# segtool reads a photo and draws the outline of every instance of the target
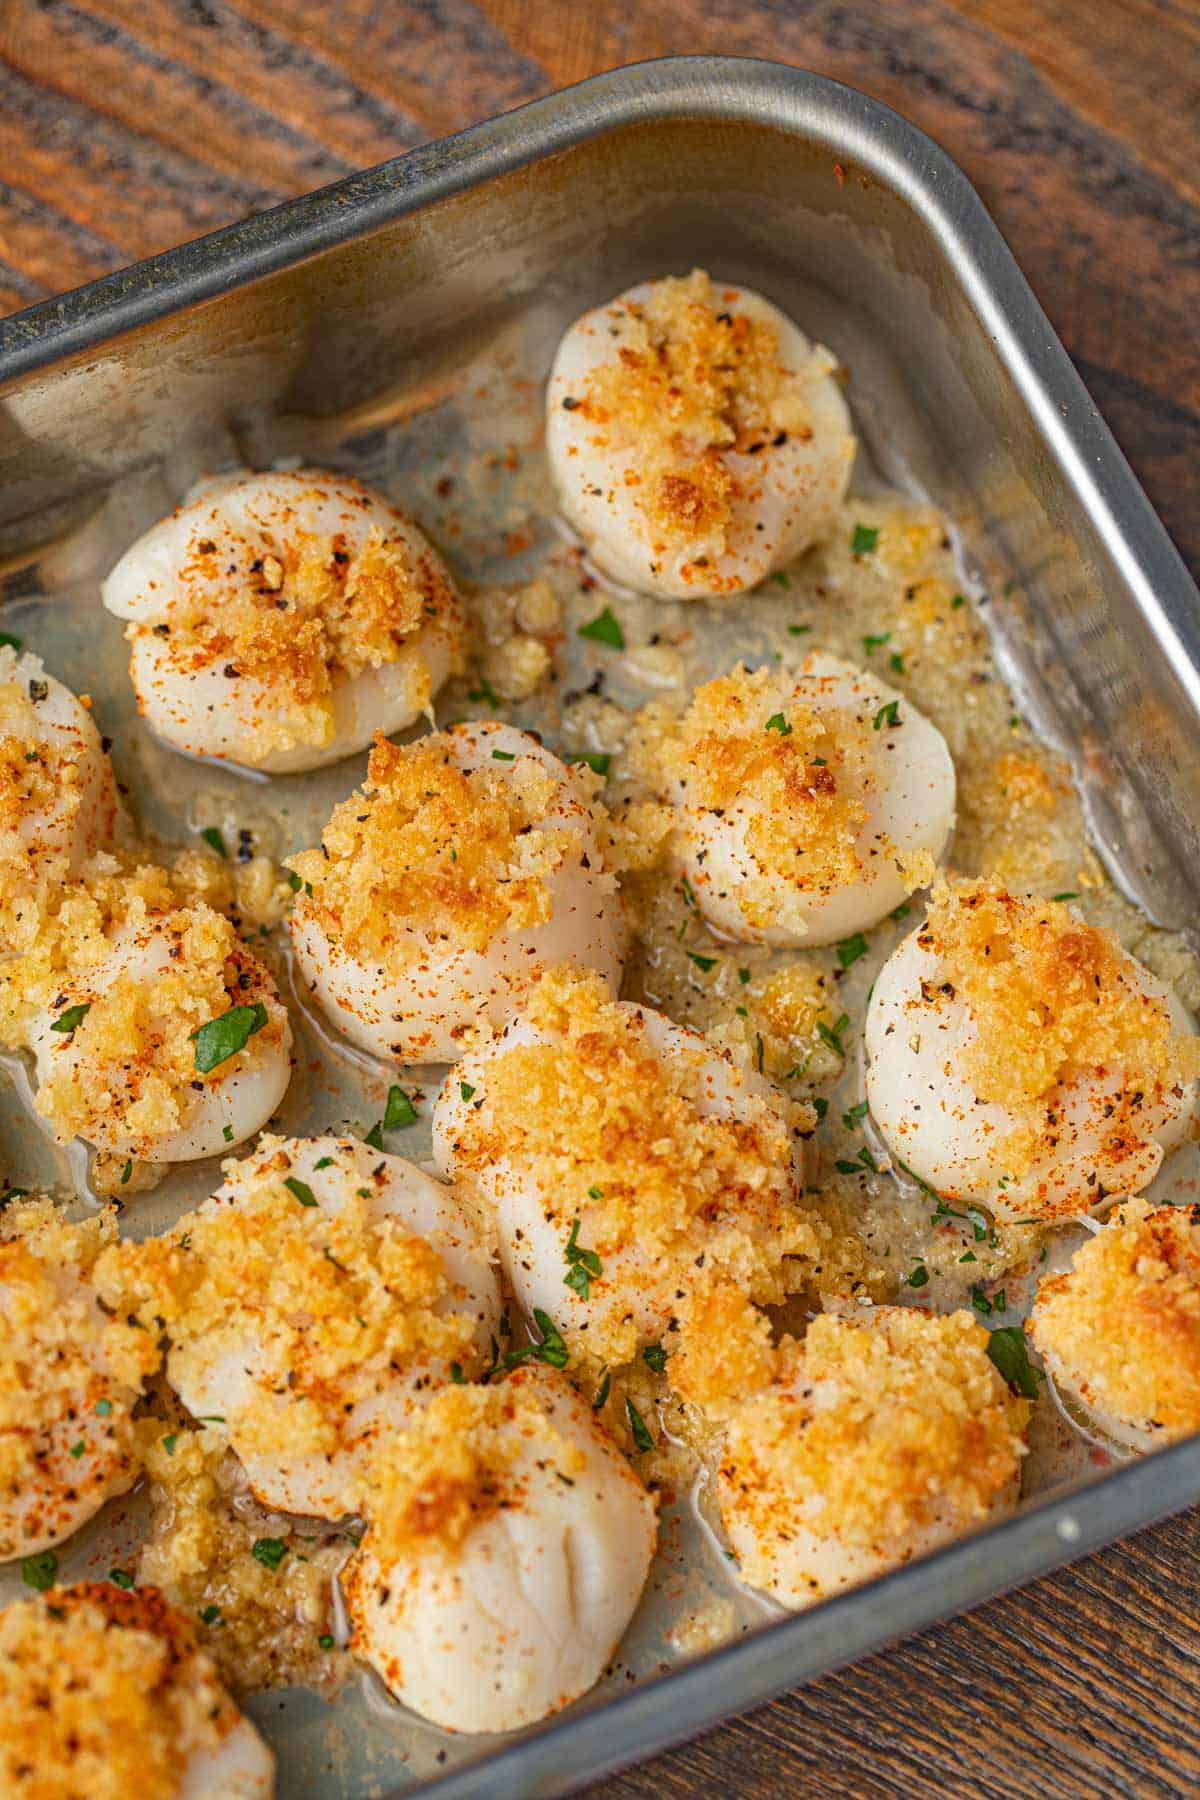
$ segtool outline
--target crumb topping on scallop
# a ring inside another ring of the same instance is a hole
[[[152,1588],[126,1592],[111,1584],[83,1583],[19,1601],[0,1613],[0,1785],[7,1794],[28,1794],[40,1800],[130,1800],[174,1800],[181,1790],[188,1760],[198,1752],[216,1750],[241,1718],[185,1620]]]
[[[1200,1206],[1154,1206],[1144,1198],[1132,1198],[1117,1207],[1099,1231],[1076,1251],[1068,1272],[1042,1280],[1027,1328],[1035,1346],[1087,1403],[1167,1442],[1200,1429]]]
[[[482,953],[498,934],[545,924],[554,909],[546,878],[582,853],[580,833],[572,828],[545,830],[541,821],[567,784],[535,756],[506,754],[466,771],[453,760],[448,733],[401,747],[379,737],[369,758],[367,784],[336,808],[323,834],[322,847],[293,857],[289,865],[312,892],[307,898],[323,927],[357,956],[402,967],[416,952],[411,927],[424,927],[430,939]]]
[[[254,1346],[254,1372],[241,1401],[224,1417],[235,1449],[245,1456],[335,1455],[357,1404],[378,1394],[396,1372],[428,1359],[456,1360],[470,1373],[479,1365],[472,1314],[447,1309],[458,1296],[439,1248],[372,1204],[388,1180],[386,1160],[364,1177],[357,1143],[339,1142],[324,1180],[338,1183],[336,1207],[319,1205],[309,1184],[295,1175],[286,1140],[266,1137],[253,1157],[224,1165],[237,1192],[184,1217],[167,1236],[124,1242],[103,1256],[96,1277],[111,1305],[132,1310],[152,1328],[161,1320],[172,1345],[168,1370],[175,1386],[199,1388],[230,1355],[244,1362],[246,1345]]]

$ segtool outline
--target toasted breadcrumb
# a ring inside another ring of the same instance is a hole
[[[1026,1330],[1054,1372],[1090,1406],[1167,1442],[1200,1430],[1200,1206],[1156,1207],[1141,1197],[1117,1206],[1100,1231],[1076,1251],[1069,1272],[1042,1280]]]
[[[124,1242],[104,1254],[96,1271],[100,1290],[114,1307],[132,1310],[150,1326],[163,1325],[172,1345],[168,1367],[173,1381],[184,1388],[202,1384],[214,1365],[251,1344],[256,1358],[249,1400],[226,1417],[231,1444],[243,1455],[337,1453],[353,1406],[381,1391],[396,1372],[432,1360],[458,1360],[471,1371],[480,1361],[469,1314],[441,1310],[456,1293],[439,1250],[391,1215],[378,1216],[371,1202],[387,1176],[381,1167],[365,1183],[351,1143],[335,1172],[343,1188],[335,1211],[313,1203],[286,1185],[292,1166],[285,1141],[266,1137],[252,1159],[227,1161],[224,1172],[236,1185],[235,1197],[185,1215],[167,1236]]]
[[[517,1380],[497,1384],[448,1387],[433,1397],[409,1431],[391,1436],[374,1461],[364,1503],[370,1526],[368,1547],[385,1560],[433,1548],[452,1557],[468,1534],[490,1514],[521,1505],[522,1466],[532,1451],[541,1466],[549,1462],[566,1481],[577,1475],[587,1459],[578,1445],[557,1430],[533,1391]]]
[[[152,940],[168,943],[168,965],[149,972],[132,967],[99,986],[88,972],[68,979],[54,1002],[63,1011],[82,1004],[87,1010],[70,1034],[70,1053],[40,1082],[36,1107],[64,1143],[76,1135],[88,1139],[114,1130],[138,1142],[138,1154],[152,1154],[153,1144],[187,1124],[204,1089],[277,1049],[288,1026],[264,967],[242,945],[228,919],[201,904],[148,920]],[[268,1021],[232,1056],[205,1073],[197,1068],[195,1034],[200,1027],[235,1007],[264,1004]]]
[[[5,1795],[33,1800],[176,1800],[191,1756],[217,1748],[242,1717],[220,1684],[211,1660],[199,1649],[191,1627],[152,1588],[126,1592],[110,1584],[85,1583],[17,1601],[0,1615],[0,1787]]]
[[[851,1317],[819,1315],[800,1344],[785,1338],[779,1347],[774,1385],[743,1403],[730,1420],[721,1470],[724,1514],[731,1508],[752,1531],[755,1551],[743,1560],[743,1573],[755,1585],[771,1586],[772,1545],[803,1529],[887,1556],[929,1525],[950,1520],[961,1530],[981,1521],[1018,1476],[1030,1406],[1012,1394],[987,1356],[987,1333],[965,1310],[938,1317],[913,1308],[886,1308]]]
[[[613,1002],[601,977],[563,967],[546,973],[534,990],[525,1016],[546,1041],[514,1045],[489,1061],[479,1106],[467,1111],[454,1152],[464,1174],[510,1158],[535,1180],[548,1215],[567,1227],[581,1212],[586,1215],[586,1241],[601,1259],[621,1257],[621,1298],[638,1291],[671,1293],[689,1284],[698,1257],[763,1301],[778,1299],[799,1285],[821,1246],[816,1227],[798,1205],[792,1165],[794,1123],[784,1097],[755,1091],[741,1095],[742,1117],[705,1109],[713,1090],[711,1063],[721,1054],[703,1041],[665,1055],[653,1047],[637,1010]],[[588,1349],[616,1365],[629,1359],[639,1341],[627,1308],[615,1307],[589,1326]],[[726,1075],[733,1090],[745,1087],[745,1077],[729,1062]],[[607,1275],[595,1278],[592,1291],[603,1299]]]
[[[62,1510],[65,1530],[76,1512],[74,1502],[93,1491],[97,1507],[111,1493],[131,1484],[137,1460],[129,1412],[136,1392],[159,1364],[156,1336],[100,1311],[92,1278],[97,1257],[116,1240],[115,1218],[108,1212],[72,1225],[46,1197],[11,1201],[0,1214],[0,1489],[6,1512],[17,1508],[25,1541],[60,1535],[55,1511]],[[17,1554],[21,1544],[5,1542],[0,1530],[0,1556]],[[70,1462],[68,1445],[74,1437],[87,1446]]]
[[[738,309],[734,291],[715,288],[706,273],[696,270],[689,277],[658,280],[644,303],[618,299],[622,328],[617,359],[600,367],[587,383],[578,405],[602,444],[613,434],[636,439],[639,467],[626,478],[637,485],[646,535],[656,546],[691,543],[712,560],[723,554],[739,482],[722,452],[747,452],[783,433],[811,434],[811,422],[800,382],[782,362],[777,335],[770,325]]]
[[[413,953],[413,926],[435,940],[482,953],[500,931],[521,931],[548,921],[553,903],[545,878],[581,852],[580,834],[572,829],[538,829],[547,811],[568,785],[534,756],[521,756],[465,772],[451,759],[452,734],[444,733],[400,748],[379,737],[369,759],[367,784],[335,809],[319,848],[289,859],[289,865],[313,891],[300,905],[311,907],[327,934],[357,956],[375,960],[399,974]]]
[[[665,774],[683,789],[687,806],[720,815],[740,804],[745,804],[745,840],[756,870],[741,905],[750,923],[760,927],[780,922],[802,933],[806,905],[858,880],[863,870],[855,839],[867,816],[861,797],[870,785],[871,727],[847,708],[816,710],[796,703],[792,681],[765,667],[752,673],[742,667],[699,688],[677,731],[663,742],[661,754]]]

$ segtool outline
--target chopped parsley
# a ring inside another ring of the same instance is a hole
[[[314,1166],[315,1170],[319,1171],[333,1165],[335,1159],[331,1156],[326,1155],[319,1159]]]
[[[268,1012],[261,1002],[249,1006],[239,1005],[201,1025],[190,1035],[195,1045],[195,1067],[200,1074],[208,1073],[245,1048],[250,1037],[263,1029],[268,1024]]]
[[[516,753],[512,753],[497,749],[493,749],[491,753],[492,759],[507,762],[511,762],[516,760]]]
[[[568,1266],[564,1279],[566,1285],[586,1300],[590,1294],[590,1280],[601,1277],[602,1267],[600,1258],[594,1250],[579,1245],[578,1240],[580,1221],[577,1217],[573,1222],[565,1250],[566,1261]]]
[[[126,1185],[129,1181],[132,1175],[133,1167],[133,1163],[132,1159],[128,1159],[123,1167],[120,1179],[120,1185]]]
[[[843,1113],[843,1125],[848,1130],[856,1129],[869,1110],[869,1102],[865,1100],[858,1103]]]
[[[211,1602],[200,1611],[199,1616],[204,1625],[213,1625],[221,1616],[221,1607]]]
[[[872,552],[877,546],[880,533],[878,528],[870,527],[856,522],[853,532],[851,542],[851,552],[856,555]]]
[[[823,1120],[827,1116],[829,1102],[825,1096],[814,1096],[811,1103],[817,1116],[818,1120]]]
[[[127,1570],[117,1567],[109,1569],[108,1578],[111,1583],[124,1590],[128,1590],[134,1587],[134,1576]]]
[[[708,972],[715,966],[717,958],[707,957],[691,951],[684,952],[691,961],[704,972]]]
[[[878,1167],[872,1154],[868,1148],[864,1146],[859,1152],[856,1160],[838,1159],[835,1165],[839,1173],[850,1174],[860,1174],[866,1171],[877,1172]]]
[[[23,1558],[21,1565],[22,1579],[24,1584],[40,1592],[46,1592],[54,1586],[57,1577],[58,1567],[57,1558],[53,1551],[46,1550]]]
[[[599,775],[606,776],[609,772],[612,760],[612,753],[585,750],[570,752],[568,760],[577,763],[584,763]]]
[[[542,1308],[533,1308],[534,1323],[541,1334],[541,1341],[519,1346],[504,1353],[489,1373],[494,1373],[497,1369],[517,1366],[532,1357],[559,1369],[565,1368],[569,1359],[569,1353],[560,1332],[548,1314]]]
[[[318,1637],[318,1647],[324,1651],[328,1651],[334,1648],[335,1640],[332,1634],[324,1633]]]
[[[215,825],[203,828],[199,835],[222,859],[228,860],[228,851],[220,830]]]
[[[929,1282],[929,1272],[923,1262],[918,1262],[912,1271],[903,1278],[903,1283],[913,1288],[921,1288]]]
[[[794,623],[788,625],[787,629],[790,635],[800,636],[811,633],[814,628],[811,624],[803,623]]]
[[[1071,891],[1065,891],[1052,896],[1053,901],[1059,903],[1065,903],[1079,898],[1079,893]]]
[[[983,1316],[989,1316],[993,1310],[993,1304],[984,1294],[980,1285],[976,1283],[971,1286],[970,1294],[971,1302],[974,1309]]]
[[[661,1373],[665,1370],[667,1358],[665,1350],[660,1343],[644,1346],[642,1353],[643,1360],[655,1373]]]
[[[450,1377],[452,1382],[456,1385],[467,1385],[467,1379],[459,1362],[453,1361],[450,1365]]]
[[[68,1034],[73,1032],[80,1024],[91,1008],[91,1003],[79,1003],[67,1009],[51,1024],[50,1028],[54,1033]]]
[[[626,1411],[636,1450],[643,1453],[654,1449],[654,1440],[641,1415],[631,1399],[626,1398]]]
[[[388,1093],[383,1122],[383,1129],[389,1132],[408,1128],[417,1122],[418,1115],[409,1095],[399,1086],[391,1086]]]
[[[600,1411],[607,1401],[611,1388],[611,1371],[606,1367],[593,1399],[592,1406],[593,1411]]]
[[[818,1019],[816,1028],[819,1038],[840,1056],[844,1058],[847,1053],[841,1039],[841,1034],[850,1024],[849,1016],[843,1013],[832,1028],[823,1020]]]
[[[383,1150],[382,1131],[382,1120],[378,1120],[366,1134],[363,1141],[368,1145],[381,1151]]]
[[[792,728],[781,711],[767,719],[765,728],[769,731],[777,731],[782,737],[792,734]]]
[[[836,944],[836,951],[841,968],[847,969],[868,953],[868,944],[864,935],[860,932]]]
[[[899,702],[895,700],[887,703],[878,710],[873,721],[873,729],[878,733],[884,726],[895,727],[898,723],[898,712]]]
[[[952,598],[950,603],[952,610],[958,610],[966,605],[966,600],[964,595],[957,593]]]
[[[177,1434],[172,1433],[163,1437],[161,1441],[168,1456],[173,1456],[178,1439]]]
[[[747,968],[739,968],[737,972],[739,980],[743,986],[747,984],[751,981],[751,971]]]
[[[1030,1362],[1024,1332],[1018,1325],[996,1328],[990,1334],[987,1347],[988,1355],[1001,1376],[1026,1398],[1035,1399],[1038,1393],[1038,1385],[1046,1376]]]
[[[864,651],[868,653],[889,643],[891,639],[891,631],[878,634],[866,634],[862,639]]]
[[[610,607],[606,606],[598,616],[578,629],[577,635],[589,640],[602,643],[618,650],[625,649],[625,638],[621,627]]]
[[[269,1537],[256,1539],[252,1546],[251,1554],[260,1564],[273,1571],[278,1569],[289,1549],[286,1540]]]
[[[288,871],[287,878],[290,887],[293,892],[299,892],[304,884],[300,876],[294,872]]]
[[[889,657],[889,666],[894,673],[903,675],[907,672],[905,660],[903,654],[899,652],[892,652]]]
[[[78,1460],[84,1454],[86,1447],[85,1441],[81,1439],[69,1447],[69,1455],[74,1459]]]
[[[498,696],[486,677],[481,677],[477,687],[468,691],[468,699],[473,703],[484,702],[494,709],[498,709],[501,703]]]
[[[771,580],[778,585],[786,589],[790,588],[791,584],[789,574],[785,571],[777,571],[772,575]]]
[[[304,1208],[315,1208],[318,1203],[310,1186],[298,1178],[289,1176],[284,1181],[284,1185],[295,1197]]]
[[[911,914],[912,909],[911,905],[905,902],[895,908],[889,915],[890,919],[895,922],[901,922]]]
[[[227,1143],[233,1142],[234,1132],[233,1127],[229,1124],[225,1124],[222,1129],[223,1140]]]
[[[0,647],[9,647],[19,652],[22,647],[24,641],[21,637],[5,632],[0,632]]]
[[[460,1081],[459,1086],[460,1096],[464,1102],[469,1102],[476,1092],[476,1088],[472,1085],[464,1081]]]

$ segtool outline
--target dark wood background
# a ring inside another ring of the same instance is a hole
[[[773,56],[850,82],[905,112],[947,146],[976,182],[1193,571],[1200,561],[1200,238],[1200,5],[1192,0],[826,0],[523,0],[0,0],[0,313],[26,304],[604,68],[677,51]],[[592,1790],[593,1800],[640,1796],[978,1796],[980,1800],[1086,1800],[1200,1795],[1196,1700],[1200,1685],[1200,1547],[1193,1513],[726,1726],[698,1742]]]

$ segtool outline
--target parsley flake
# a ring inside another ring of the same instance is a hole
[[[54,1033],[68,1034],[73,1032],[80,1024],[91,1008],[91,1003],[81,1003],[68,1008],[51,1024],[50,1028]]]
[[[54,1552],[47,1550],[23,1558],[21,1563],[22,1581],[28,1586],[40,1592],[46,1592],[54,1586],[57,1577],[58,1565],[57,1558]]]
[[[318,1647],[324,1651],[328,1651],[334,1648],[335,1644],[335,1640],[332,1634],[324,1633],[318,1637]]]
[[[1045,1375],[1030,1362],[1024,1332],[1019,1326],[1004,1326],[990,1332],[987,1348],[989,1357],[1002,1377],[1027,1399],[1037,1398],[1039,1383],[1045,1379]]]
[[[417,1122],[418,1115],[409,1095],[399,1086],[391,1086],[388,1093],[383,1122],[383,1129],[389,1132],[408,1128]]]
[[[199,1616],[204,1625],[213,1625],[221,1616],[221,1607],[211,1602],[200,1611]]]
[[[661,1373],[665,1370],[667,1358],[665,1350],[660,1343],[644,1346],[642,1353],[643,1360],[655,1373]]]
[[[782,737],[792,734],[792,726],[788,723],[783,714],[780,712],[773,715],[767,720],[765,728],[769,731],[777,731]]]
[[[268,1012],[261,1002],[249,1006],[239,1005],[206,1022],[190,1034],[195,1046],[194,1057],[195,1067],[200,1074],[208,1073],[244,1049],[250,1037],[263,1029],[268,1023]]]
[[[224,860],[228,860],[228,851],[220,830],[214,826],[210,826],[203,829],[199,834],[206,843]]]
[[[847,1052],[841,1041],[841,1034],[850,1024],[849,1016],[843,1013],[832,1028],[823,1020],[818,1020],[816,1028],[819,1038],[840,1056],[844,1058]]]
[[[912,1271],[903,1278],[903,1283],[913,1288],[919,1288],[925,1286],[929,1280],[929,1271],[922,1262],[918,1262]]]
[[[252,1546],[251,1554],[260,1564],[273,1571],[278,1569],[288,1551],[289,1546],[285,1540],[270,1537],[256,1539]]]
[[[134,1576],[127,1570],[117,1567],[109,1569],[108,1579],[111,1583],[124,1590],[132,1589],[134,1585]]]
[[[606,1367],[603,1374],[592,1403],[592,1411],[599,1411],[606,1404],[611,1388],[611,1371]]]
[[[801,636],[812,632],[813,626],[806,623],[795,623],[788,625],[787,629],[790,635]]]
[[[298,1178],[289,1176],[284,1181],[284,1185],[297,1199],[302,1206],[308,1208],[314,1208],[319,1204],[310,1186]]]
[[[873,721],[873,729],[877,732],[885,727],[897,727],[899,702],[895,700],[887,703],[878,710]]]
[[[599,775],[606,776],[609,772],[612,760],[612,753],[585,750],[570,752],[568,760],[575,763],[584,763]]]
[[[577,1217],[573,1222],[565,1250],[568,1269],[563,1282],[584,1299],[588,1299],[590,1294],[590,1280],[601,1277],[602,1267],[600,1258],[594,1250],[579,1245],[578,1240],[580,1221]]]
[[[516,753],[512,753],[497,749],[493,749],[491,753],[492,759],[504,762],[512,762],[516,760]]]
[[[635,1447],[638,1452],[646,1452],[654,1449],[654,1440],[641,1415],[631,1399],[627,1397],[626,1402],[627,1415]]]
[[[589,640],[601,643],[618,650],[625,649],[625,638],[621,627],[610,607],[606,606],[598,616],[578,629],[577,635]]]
[[[0,632],[0,647],[9,647],[19,652],[22,647],[24,641],[21,637],[5,632]]]
[[[880,533],[878,528],[870,527],[856,522],[851,541],[851,552],[856,555],[872,552],[877,546]]]
[[[460,1096],[464,1102],[469,1102],[476,1092],[476,1088],[472,1085],[464,1081],[460,1081],[459,1086]]]
[[[836,951],[840,965],[846,970],[868,953],[868,944],[864,935],[860,932],[836,944]]]
[[[865,652],[869,653],[873,650],[884,646],[890,642],[892,633],[888,632],[877,634],[865,634],[862,640]]]

